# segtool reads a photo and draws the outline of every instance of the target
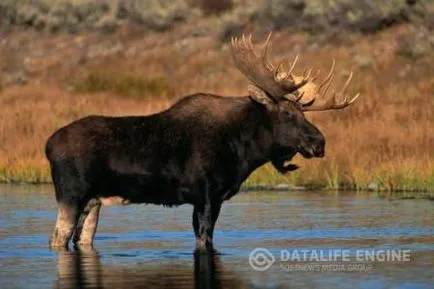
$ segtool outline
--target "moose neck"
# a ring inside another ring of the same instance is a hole
[[[238,157],[242,163],[242,174],[247,176],[258,167],[271,160],[272,153],[274,145],[273,138],[273,123],[266,109],[261,105],[252,101],[249,97],[245,97],[245,103],[240,108],[242,109],[238,113],[238,117],[240,118],[237,123],[241,124],[239,137],[237,142],[240,149],[237,151]]]

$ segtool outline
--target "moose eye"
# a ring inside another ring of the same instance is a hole
[[[285,115],[288,117],[293,117],[293,114],[292,113],[287,111],[286,113],[285,111]]]
[[[294,120],[295,119],[295,115],[291,112],[287,111],[285,111],[284,115],[286,119]]]

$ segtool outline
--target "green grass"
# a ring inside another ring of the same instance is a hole
[[[36,184],[42,184],[51,182],[50,175],[48,168],[32,165],[20,165],[12,167],[8,166],[9,167],[0,167],[0,183],[15,183]]]
[[[332,166],[324,179],[313,179],[308,176],[301,169],[284,175],[280,174],[270,165],[266,165],[256,170],[243,184],[245,188],[258,186],[272,188],[279,185],[289,185],[290,188],[299,186],[330,191],[349,190],[387,192],[393,193],[402,192],[434,192],[434,171],[429,177],[421,177],[411,172],[386,175],[378,175],[369,180],[349,180],[339,174],[339,168]],[[11,167],[0,167],[0,183],[12,183],[41,184],[51,182],[49,168],[35,165],[22,164]]]
[[[324,178],[314,177],[309,176],[307,172],[302,169],[283,175],[280,174],[269,165],[260,168],[254,172],[246,181],[243,185],[246,187],[263,186],[273,187],[282,184],[286,184],[292,186],[304,186],[308,188],[320,188],[326,190],[342,190],[369,191],[388,192],[411,191],[429,192],[434,190],[434,172],[427,176],[420,176],[411,171],[395,172],[390,172],[387,174],[368,175],[371,177],[359,178],[349,178],[343,174],[342,170],[337,165],[333,164],[324,172]]]

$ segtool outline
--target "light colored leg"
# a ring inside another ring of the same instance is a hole
[[[67,247],[70,239],[77,224],[78,218],[79,213],[77,207],[63,204],[59,204],[57,218],[56,222],[49,244],[51,248]]]
[[[94,238],[97,228],[99,218],[99,214],[101,206],[101,202],[99,200],[93,199],[87,205],[81,216],[76,229],[73,241],[75,245],[80,246],[92,246]]]

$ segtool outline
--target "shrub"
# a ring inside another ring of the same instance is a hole
[[[205,15],[210,15],[214,14],[218,15],[224,12],[231,10],[233,6],[232,0],[189,0],[189,5],[192,7],[196,7],[201,9]]]
[[[414,60],[421,58],[426,54],[431,51],[434,47],[434,38],[428,30],[422,27],[417,28],[413,27],[411,33],[404,35],[398,37],[397,42],[398,46],[397,47],[396,53],[401,56],[409,59]]]
[[[0,27],[6,27],[15,24],[32,27],[40,30],[45,29],[52,32],[61,30],[74,32],[85,29],[102,29],[105,31],[111,31],[116,27],[119,20],[125,19],[130,20],[143,25],[150,29],[157,30],[165,30],[171,28],[177,23],[186,20],[190,14],[188,7],[184,0],[103,0],[99,1],[85,0],[78,1],[68,0],[61,0],[57,1],[51,0],[24,0],[20,1],[10,0],[2,0],[0,3]]]
[[[306,30],[312,32],[318,32],[327,31],[333,28],[354,30],[368,33],[375,32],[389,26],[399,23],[411,21],[417,21],[417,18],[429,17],[423,6],[422,1],[390,0],[373,1],[363,0],[341,0],[331,1],[313,0],[309,1],[305,0],[264,0],[261,9],[259,9],[259,16],[258,20],[264,25],[274,29],[285,28],[292,28],[298,30]]]
[[[138,1],[130,0],[118,1],[117,12],[117,17],[121,19],[128,19],[143,25],[153,30],[161,31],[172,28],[176,23],[185,21],[188,17],[190,13],[189,8],[183,0],[144,0]]]

